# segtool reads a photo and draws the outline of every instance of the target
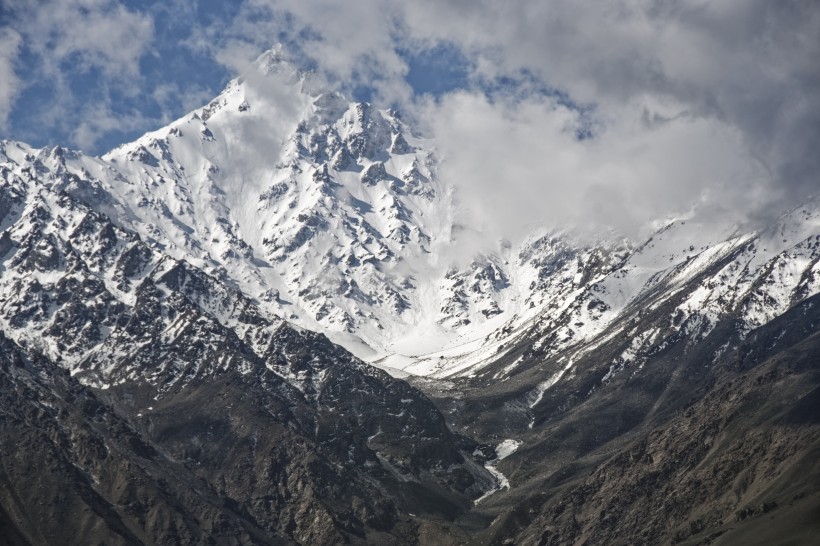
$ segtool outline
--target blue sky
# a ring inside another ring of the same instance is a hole
[[[21,2],[4,12],[2,23],[20,36],[16,58],[11,63],[18,82],[3,130],[4,136],[26,141],[36,145],[69,144],[93,153],[102,152],[147,130],[158,127],[214,96],[231,76],[229,70],[215,60],[211,54],[186,44],[197,25],[224,18],[227,4],[218,2],[199,2],[186,9],[168,7],[166,2],[140,1],[119,4],[115,2],[66,2],[59,17],[51,18],[33,13]],[[84,41],[75,34],[82,33],[88,19],[96,29],[94,42]],[[42,11],[47,12],[50,3],[42,2]],[[123,54],[110,53],[111,48],[119,48]],[[117,44],[116,36],[125,36]]]
[[[491,193],[501,179],[532,203],[577,202],[604,215],[614,201],[618,216],[656,217],[707,199],[748,217],[818,192],[820,165],[820,11],[813,2],[750,0],[615,0],[606,3],[572,0],[443,0],[335,2],[328,0],[0,0],[0,137],[26,141],[37,146],[60,144],[99,154],[209,102],[230,79],[248,70],[256,56],[279,42],[293,59],[316,70],[326,82],[353,97],[400,108],[419,130],[436,137],[451,177],[468,180],[471,188]],[[496,157],[488,169],[487,154]]]
[[[13,72],[16,85],[5,114],[1,135],[39,145],[67,144],[92,153],[102,153],[166,123],[209,101],[238,73],[237,66],[220,60],[219,47],[234,39],[233,21],[239,14],[242,2],[199,0],[189,2],[84,0],[63,2],[58,16],[44,16],[55,2],[40,2],[41,14],[31,12],[29,3],[4,0],[4,8],[0,13],[0,29],[18,36],[16,51],[7,69]],[[398,57],[407,65],[406,81],[414,95],[439,94],[468,86],[469,61],[454,44],[443,41],[422,50],[396,48]],[[253,49],[246,53],[245,62],[279,41],[290,42],[292,52],[298,54],[299,32],[270,32],[269,44],[257,39],[247,42]],[[370,81],[357,81],[350,93],[358,100],[373,100],[375,93]],[[90,19],[97,28],[96,43],[77,38]],[[287,25],[288,14],[280,13],[276,22],[269,21],[270,28]],[[120,47],[126,55],[108,54],[111,47]],[[126,36],[119,44],[112,45],[112,36]],[[6,40],[6,55],[13,49]],[[304,59],[306,66],[316,60]],[[269,13],[259,19],[273,18]]]

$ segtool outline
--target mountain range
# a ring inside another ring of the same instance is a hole
[[[658,220],[639,237],[545,225],[514,241],[466,224],[460,187],[440,179],[435,139],[419,137],[398,112],[350,100],[295,65],[277,47],[258,58],[254,72],[234,81],[207,106],[98,158],[60,147],[37,149],[13,140],[0,143],[0,497],[0,533],[11,544],[387,544],[810,543],[820,525],[820,198],[777,213],[763,226],[719,223],[695,207],[683,216]]]

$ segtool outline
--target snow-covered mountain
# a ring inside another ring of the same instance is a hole
[[[447,249],[453,244],[452,191],[437,180],[435,154],[429,141],[414,137],[394,112],[377,110],[365,103],[351,103],[335,92],[314,90],[311,75],[298,71],[275,50],[259,58],[256,78],[236,80],[208,106],[99,158],[55,150],[33,150],[6,142],[8,170],[24,170],[33,161],[52,178],[62,177],[64,189],[86,200],[118,226],[138,233],[146,244],[174,258],[188,262],[253,298],[266,312],[314,330],[322,330],[361,356],[382,355],[411,330],[433,331],[449,340],[456,326],[490,321],[505,311],[513,289],[495,257],[478,256],[459,271],[448,261]]]
[[[548,226],[516,244],[482,233],[488,244],[465,257],[461,242],[456,190],[438,178],[434,141],[416,137],[397,113],[354,102],[317,84],[312,74],[300,71],[276,48],[258,58],[255,73],[230,83],[224,92],[205,107],[98,159],[60,149],[34,150],[20,144],[4,142],[5,170],[18,176],[28,170],[107,216],[114,226],[139,234],[146,247],[193,265],[250,298],[267,317],[323,332],[362,358],[388,369],[441,377],[472,372],[503,354],[524,332],[542,337],[532,350],[554,354],[597,338],[629,308],[687,294],[670,319],[677,328],[704,329],[742,304],[747,328],[757,327],[818,290],[816,235],[820,232],[816,200],[788,214],[778,223],[761,232],[701,223],[697,216],[671,221],[646,241],[628,241],[609,232],[582,238]],[[637,332],[642,344],[658,337],[658,332]],[[702,276],[713,264],[727,262],[707,279]],[[20,227],[3,237],[23,237]]]
[[[518,242],[464,225],[457,187],[439,177],[435,140],[419,137],[397,112],[350,100],[298,69],[277,47],[258,58],[255,71],[233,82],[207,106],[98,158],[58,147],[39,150],[13,140],[0,143],[0,377],[9,386],[0,408],[9,419],[8,434],[32,439],[30,423],[40,415],[57,437],[98,435],[110,446],[141,434],[166,458],[158,466],[185,464],[189,483],[150,483],[166,494],[188,495],[195,480],[205,480],[217,499],[229,494],[254,515],[222,507],[220,514],[250,532],[294,541],[370,539],[450,536],[447,525],[468,511],[490,529],[486,542],[493,543],[496,524],[531,541],[534,531],[521,522],[547,521],[573,536],[578,531],[532,499],[531,490],[562,490],[561,479],[623,452],[693,400],[736,385],[760,397],[756,366],[795,377],[782,404],[793,412],[811,404],[812,379],[804,373],[817,359],[815,303],[820,292],[820,199],[810,200],[761,228],[723,224],[695,209],[684,217],[666,220],[641,241],[604,230],[584,234],[557,226],[541,226]],[[93,415],[67,419],[73,396],[94,401],[102,396],[119,427],[134,428],[124,436],[108,437]],[[101,471],[113,472],[103,456],[86,457],[82,443],[54,452],[89,477],[77,498],[87,498]],[[264,479],[255,484],[225,469],[229,447],[207,441],[215,426]],[[162,508],[209,520],[198,493],[193,501]],[[258,436],[244,427],[247,419],[279,432],[263,437],[266,453],[257,457]],[[148,541],[177,537],[175,526],[161,523],[142,538]],[[687,426],[723,430],[706,408]],[[742,496],[722,504],[728,515],[756,509]],[[285,461],[316,457],[316,468],[268,465],[266,458]],[[128,522],[135,515],[108,490],[102,494]],[[436,401],[437,408],[418,390],[360,360],[412,381]],[[813,420],[793,436],[814,439]],[[191,430],[178,424],[178,407],[186,408]],[[400,518],[425,511],[422,527]],[[216,530],[189,527],[192,539]],[[808,364],[780,369],[778,359]],[[514,518],[495,517],[509,508],[517,511]],[[793,451],[808,454],[808,440]]]

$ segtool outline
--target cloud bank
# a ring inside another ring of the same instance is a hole
[[[14,69],[14,65],[21,39],[20,35],[12,29],[6,28],[0,28],[0,128],[5,128],[7,123],[9,114],[15,99],[19,91],[19,80]]]
[[[820,42],[820,7],[809,1],[728,0],[724,1],[620,0],[604,3],[563,0],[517,2],[452,0],[399,3],[383,0],[362,0],[354,3],[248,0],[242,3],[222,39],[209,42],[223,61],[236,70],[273,37],[313,60],[328,80],[340,82],[349,91],[367,85],[378,103],[396,104],[439,140],[443,176],[458,184],[475,215],[465,221],[503,224],[513,233],[529,222],[607,223],[629,231],[654,219],[686,212],[695,206],[736,222],[761,219],[820,191]],[[413,54],[443,46],[456,49],[466,61],[468,84],[433,97],[418,97],[406,80]],[[212,26],[210,37],[220,35]]]
[[[327,0],[239,0],[222,4],[218,11],[207,2],[148,2],[138,10],[115,0],[77,0],[41,3],[28,13],[20,0],[1,0],[18,21],[0,30],[0,122],[9,117],[26,81],[14,70],[21,51],[39,59],[42,74],[59,83],[68,69],[102,73],[102,82],[115,91],[91,107],[75,96],[42,115],[56,118],[71,107],[84,115],[73,134],[74,141],[92,144],[120,118],[135,128],[150,118],[116,108],[116,95],[151,93],[161,112],[149,119],[166,119],[205,94],[208,86],[186,73],[187,81],[149,77],[146,61],[172,63],[177,53],[188,59],[210,58],[232,74],[243,73],[260,52],[279,42],[331,84],[385,106],[398,106],[419,128],[438,140],[442,176],[461,188],[466,224],[489,226],[513,237],[531,224],[608,224],[629,231],[655,220],[700,207],[737,223],[763,218],[820,191],[820,68],[820,8],[812,1],[721,0],[617,0],[605,3],[564,0],[505,2],[494,0],[447,0],[331,2]],[[427,82],[436,94],[421,94],[409,76],[416,60],[434,54],[460,75],[458,81]],[[183,37],[170,48],[167,35],[172,30]]]
[[[755,210],[768,197],[757,193],[766,173],[757,160],[749,155],[737,131],[712,119],[687,117],[649,124],[640,111],[626,111],[608,121],[607,127],[592,138],[578,138],[579,113],[548,98],[533,97],[517,102],[494,101],[473,92],[452,93],[430,105],[427,112],[443,158],[440,176],[457,184],[471,212],[463,222],[515,239],[528,234],[538,225],[592,227],[610,226],[633,236],[647,222],[664,216],[685,213],[706,202],[720,206],[711,210],[737,222],[744,220],[740,211]]]

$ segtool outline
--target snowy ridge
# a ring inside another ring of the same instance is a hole
[[[492,379],[505,381],[523,363],[557,358],[555,367],[545,371],[547,378],[529,393],[528,404],[531,409],[540,402],[546,391],[571,372],[574,364],[604,345],[620,346],[601,381],[605,383],[627,369],[638,370],[648,358],[675,344],[694,347],[720,323],[732,324],[740,340],[750,331],[767,323],[820,290],[820,208],[815,200],[782,215],[772,226],[758,232],[738,233],[733,229],[721,235],[692,220],[672,222],[628,256],[620,266],[573,295],[562,310],[554,314],[547,312],[520,332],[515,332],[503,341],[524,351],[521,357],[495,374]],[[472,376],[486,363],[466,369]],[[645,321],[644,316],[657,317],[656,312],[666,319]]]
[[[322,337],[295,330],[273,315],[262,311],[240,292],[182,260],[174,259],[147,244],[137,235],[114,225],[108,217],[91,209],[72,195],[88,195],[100,190],[97,181],[78,178],[65,170],[63,152],[33,150],[17,143],[4,143],[0,152],[3,178],[0,182],[0,219],[3,229],[0,239],[0,329],[24,348],[52,358],[88,384],[104,388],[127,381],[146,381],[167,390],[181,387],[195,378],[230,369],[246,374],[265,366],[307,394],[320,389],[325,365],[362,366],[348,356],[325,349],[322,361],[305,361],[304,346],[324,347]]]
[[[45,336],[63,302],[15,297],[67,283],[96,283],[99,302],[134,307],[142,301],[136,287],[153,284],[159,299],[186,292],[186,283],[167,288],[168,272],[180,267],[201,272],[216,292],[238,294],[265,321],[276,325],[280,321],[323,333],[358,356],[392,372],[441,377],[475,376],[493,362],[511,355],[504,369],[493,371],[494,380],[503,380],[532,358],[562,357],[568,363],[623,334],[630,338],[610,371],[639,365],[643,355],[682,335],[696,342],[722,320],[733,317],[746,332],[771,320],[799,301],[818,292],[818,201],[789,212],[768,229],[755,232],[703,224],[697,214],[671,222],[643,243],[630,242],[609,232],[582,239],[568,232],[544,229],[519,243],[491,242],[472,257],[456,260],[460,231],[455,190],[438,179],[435,142],[417,137],[397,113],[354,102],[318,84],[274,49],[258,59],[258,72],[230,83],[221,95],[202,108],[98,159],[59,148],[39,150],[5,141],[0,162],[4,194],[0,204],[4,328],[71,366],[88,358],[91,348]],[[258,335],[239,318],[243,311],[189,294],[191,306],[244,339]],[[669,308],[668,324],[645,327],[639,320],[642,311]],[[118,325],[92,320],[93,339],[110,339]],[[107,225],[103,233],[81,238],[85,219]],[[170,343],[184,323],[170,318],[163,339]],[[116,264],[137,262],[126,276]],[[551,369],[543,381],[548,383],[559,372]]]
[[[628,339],[622,355],[612,362],[611,373],[633,365],[639,366],[643,356],[683,336],[691,346],[706,336],[721,320],[737,320],[740,329],[745,333],[774,319],[795,304],[820,291],[820,208],[815,200],[782,215],[773,225],[757,232],[738,232],[736,228],[724,228],[723,233],[694,219],[673,221],[632,251],[623,246],[609,251],[610,262],[596,269],[579,267],[573,278],[573,266],[554,271],[530,298],[539,298],[547,304],[534,307],[534,311],[496,325],[483,337],[412,359],[386,358],[384,364],[415,374],[442,378],[463,376],[471,377],[524,343],[529,349],[493,377],[500,381],[514,373],[518,364],[535,357],[541,360],[562,355],[568,367],[555,370],[533,396],[537,398],[571,369],[571,363],[605,343],[624,336]],[[667,323],[642,327],[640,318],[645,312],[671,306]],[[550,256],[554,261],[566,261],[562,250]],[[577,264],[596,263],[587,256]],[[584,284],[577,282],[582,274],[587,277]]]

